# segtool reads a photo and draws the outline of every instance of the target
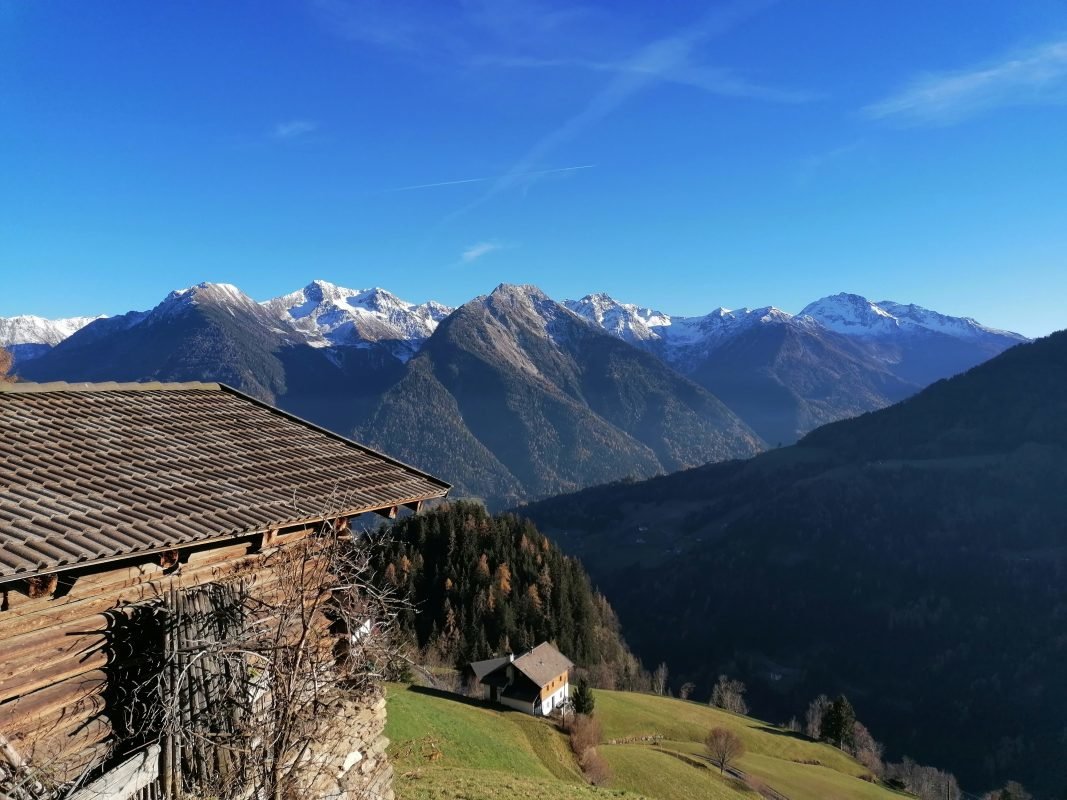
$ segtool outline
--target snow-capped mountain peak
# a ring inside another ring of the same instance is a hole
[[[296,329],[312,346],[368,346],[372,343],[389,343],[398,359],[407,360],[452,309],[435,302],[420,304],[409,303],[381,288],[351,289],[316,279],[298,291],[263,302],[263,306]]]
[[[788,324],[794,317],[772,305],[754,310],[746,308],[735,310],[720,307],[705,315],[692,317],[672,316],[650,308],[618,301],[604,293],[594,293],[576,301],[564,300],[564,305],[589,322],[622,339],[655,350],[673,364],[690,358],[696,349],[705,354],[727,338],[750,326],[765,324]]]
[[[812,318],[831,331],[848,335],[871,336],[879,336],[892,335],[900,329],[900,323],[897,318],[877,304],[859,295],[848,293],[841,293],[822,298],[808,305],[800,312],[799,316]]]
[[[868,338],[878,338],[919,333],[925,331],[942,334],[958,339],[1008,338],[1018,341],[1026,341],[1021,335],[984,326],[970,317],[951,317],[914,304],[904,304],[892,301],[873,302],[859,295],[843,293],[816,300],[801,311],[800,316],[809,317],[830,330],[847,335]]]
[[[1015,333],[985,326],[970,317],[953,317],[913,304],[903,304],[892,301],[884,300],[877,302],[878,306],[895,317],[903,328],[914,326],[960,338],[1008,337],[1024,342],[1027,338]]]
[[[255,303],[233,284],[202,282],[192,286],[172,291],[150,313],[165,313],[193,305],[216,304],[233,307],[247,306]]]
[[[0,346],[10,351],[17,363],[33,359],[43,354],[82,328],[101,317],[78,317],[53,320],[33,315],[20,315],[8,318],[0,318]]]
[[[102,317],[78,317],[52,320],[33,315],[19,315],[8,318],[0,318],[0,346],[28,344],[40,344],[54,346],[86,325]]]
[[[587,295],[579,300],[563,300],[562,304],[581,317],[626,341],[649,341],[662,337],[658,330],[671,326],[671,317],[650,308],[620,302],[605,293],[595,293]]]

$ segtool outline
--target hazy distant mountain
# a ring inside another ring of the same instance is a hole
[[[651,355],[596,329],[534,287],[502,285],[489,295],[467,303],[442,322],[360,430],[360,436],[424,468],[449,477],[467,490],[485,494],[495,501],[543,496],[596,482],[631,476],[645,476],[701,463],[752,454],[762,446],[759,438],[716,398]]]
[[[17,365],[42,355],[81,328],[94,321],[98,317],[81,317],[51,320],[31,315],[21,315],[13,317],[0,319],[0,346],[11,352]]]
[[[890,405],[934,381],[964,371],[1026,338],[982,326],[970,319],[949,317],[917,307],[890,303],[875,304],[855,295],[838,295],[814,302],[796,317],[774,307],[731,311],[721,308],[701,317],[674,317],[649,308],[619,302],[604,294],[591,294],[577,301],[565,301],[567,307],[615,336],[648,350],[715,394],[769,443],[791,443],[819,425]]]
[[[816,693],[846,691],[864,720],[897,759],[903,754],[950,768],[976,789],[1014,777],[1049,792],[1062,789],[1062,774],[1049,767],[1062,761],[1061,727],[1067,715],[1067,686],[1062,679],[1067,582],[1067,349],[1067,331],[1010,349],[980,366],[883,410],[821,427],[794,445],[742,462],[712,465],[642,482],[601,487],[529,506],[523,511],[584,561],[619,613],[629,641],[648,664],[666,659],[675,678],[707,688],[722,671],[746,680],[757,713],[781,720],[798,714]]]
[[[906,305],[890,301],[873,302],[857,295],[842,293],[816,301],[803,309],[799,314],[815,320],[826,329],[848,337],[903,380],[923,386],[945,377],[958,374],[1027,339],[1019,334],[986,327],[970,318],[952,317],[914,305]]]

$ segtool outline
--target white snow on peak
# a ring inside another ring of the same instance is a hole
[[[395,355],[402,360],[410,358],[422,343],[451,312],[451,308],[435,302],[415,304],[402,300],[382,288],[350,289],[321,280],[316,280],[295,292],[263,302],[263,306],[299,331],[311,345],[323,347],[334,345],[366,346],[376,342],[392,344]]]
[[[699,346],[705,349],[710,349],[725,340],[743,331],[760,325],[785,324],[792,322],[794,318],[787,313],[773,306],[754,309],[745,308],[732,310],[721,307],[704,316],[696,317],[672,317],[672,326],[665,331],[665,338],[669,345],[677,347],[686,347]]]
[[[881,308],[891,314],[899,321],[902,328],[907,328],[913,326],[946,334],[958,338],[981,338],[989,336],[1006,337],[1025,342],[1026,337],[1016,333],[988,327],[969,317],[953,317],[912,304],[903,304],[892,301],[883,300],[876,304]]]
[[[871,338],[914,334],[931,331],[962,339],[971,339],[991,337],[1006,337],[1021,341],[1026,339],[1021,335],[984,326],[970,318],[949,316],[912,304],[903,304],[892,301],[874,302],[855,294],[842,293],[816,300],[801,311],[800,316],[809,317],[830,330],[847,335]]]
[[[799,316],[812,318],[831,331],[848,335],[871,336],[880,336],[893,335],[901,329],[899,320],[880,306],[859,295],[847,293],[840,293],[822,298],[808,305],[801,311]]]
[[[150,313],[166,313],[192,305],[199,305],[205,303],[215,303],[230,307],[254,305],[252,300],[234,285],[226,283],[218,283],[202,282],[193,286],[173,291],[158,305]]]
[[[85,326],[102,317],[78,317],[52,320],[32,315],[19,315],[14,317],[4,318],[0,317],[0,346],[25,345],[41,345],[54,346]]]
[[[625,341],[634,342],[650,341],[661,337],[657,329],[665,328],[671,325],[671,317],[652,309],[617,301],[605,293],[589,294],[579,300],[563,300],[562,304],[578,315]]]
[[[672,362],[683,360],[696,350],[705,353],[732,336],[753,326],[790,323],[794,318],[789,314],[774,307],[732,310],[721,307],[706,315],[693,317],[675,316],[634,304],[622,303],[602,293],[588,295],[577,301],[565,300],[563,304],[587,321],[624,340],[656,349]]]

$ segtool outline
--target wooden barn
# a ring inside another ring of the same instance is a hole
[[[158,798],[179,796],[196,753],[182,750],[146,723],[131,730],[130,676],[152,665],[152,648],[179,648],[158,621],[209,609],[236,579],[256,581],[266,597],[281,578],[270,567],[270,555],[330,530],[347,529],[350,518],[372,511],[393,518],[399,511],[448,494],[447,483],[218,384],[0,384],[0,797]],[[185,704],[186,713],[210,713],[211,699],[201,691]],[[225,636],[225,625],[212,623],[213,637]],[[182,669],[192,676],[198,666],[189,662]]]

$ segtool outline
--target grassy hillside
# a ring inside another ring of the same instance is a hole
[[[715,800],[751,799],[760,796],[734,778],[723,777],[702,758],[704,736],[711,727],[722,726],[736,731],[745,741],[747,752],[737,765],[751,777],[793,800],[899,800],[902,796],[861,780],[864,768],[837,750],[764,723],[694,703],[648,695],[603,691],[596,691],[597,713],[606,740],[631,740],[659,735],[658,742],[632,741],[601,745],[600,751],[612,768],[613,778],[606,789],[587,787],[570,753],[566,738],[551,723],[516,712],[492,709],[475,702],[396,684],[389,689],[389,735],[396,774],[395,787],[398,800],[496,800],[503,797],[554,800],[608,796],[636,800],[686,800],[699,797]]]

